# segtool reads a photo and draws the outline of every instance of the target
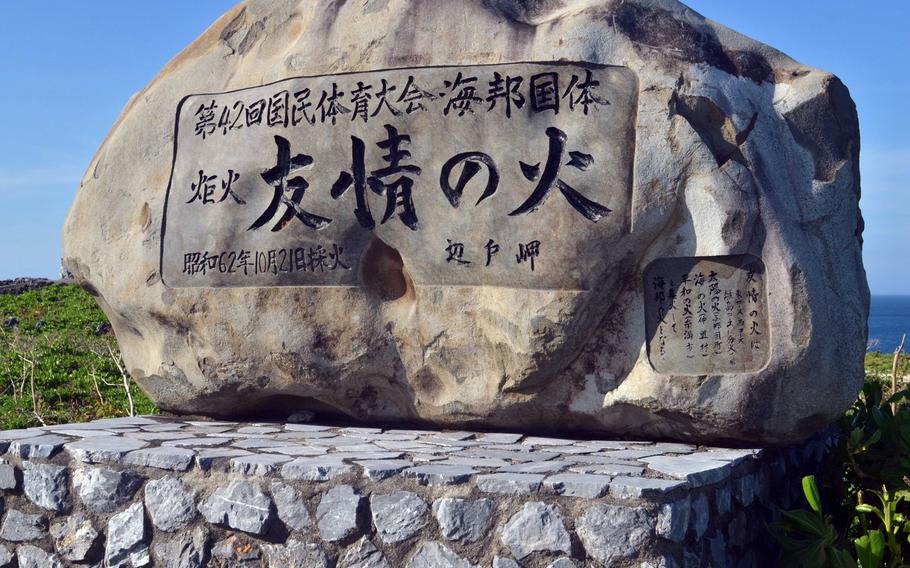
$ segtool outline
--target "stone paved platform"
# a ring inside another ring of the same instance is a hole
[[[311,424],[192,421],[154,417],[135,417],[0,432],[0,489],[5,497],[0,537],[0,567],[12,565],[15,556],[21,568],[76,565],[198,567],[202,566],[471,568],[563,568],[587,566],[767,566],[772,552],[763,524],[789,505],[798,477],[817,468],[826,450],[821,436],[797,447],[769,450],[708,448],[676,443],[557,439],[516,434],[339,427]]]

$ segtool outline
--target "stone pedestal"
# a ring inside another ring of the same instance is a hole
[[[544,438],[518,434],[338,427],[312,424],[205,422],[152,417],[133,417],[0,433],[0,448],[6,453],[0,471],[4,505],[0,536],[0,566],[9,566],[16,556],[21,568],[102,564],[110,566],[426,567],[565,568],[572,566],[768,566],[774,552],[764,527],[778,509],[790,507],[800,476],[817,468],[825,454],[825,443],[819,436],[799,446],[772,450],[699,447],[684,444]]]

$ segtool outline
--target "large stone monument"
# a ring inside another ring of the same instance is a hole
[[[548,432],[581,430],[615,436],[780,444],[804,438],[834,418],[854,399],[862,379],[868,297],[861,257],[857,116],[841,81],[708,20],[673,0],[368,0],[360,2],[250,0],[227,13],[133,97],[88,168],[64,230],[66,265],[109,315],[132,375],[165,411],[222,416],[310,409],[366,420]]]

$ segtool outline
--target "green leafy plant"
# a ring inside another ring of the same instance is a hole
[[[883,382],[870,380],[864,386],[860,397],[847,413],[841,424],[844,436],[832,457],[837,460],[843,460],[845,481],[856,486],[856,490],[880,488],[882,481],[890,487],[910,488],[910,410],[905,406],[910,397],[910,390],[901,390],[886,398],[883,393]]]
[[[899,505],[910,498],[910,491],[900,490],[892,494],[884,485],[881,491],[869,491],[879,500],[879,506],[860,502],[855,509],[860,515],[860,520],[864,528],[865,534],[854,541],[863,568],[875,566],[883,566],[886,548],[890,559],[890,566],[908,566],[904,562],[904,545],[910,542],[910,522],[899,510]],[[869,515],[876,517],[870,523]],[[870,528],[878,524],[881,528]],[[863,494],[859,493],[859,498],[863,499]]]
[[[860,395],[839,423],[841,432],[837,445],[831,452],[824,472],[818,480],[812,475],[803,479],[803,491],[810,509],[783,511],[781,520],[769,526],[781,548],[781,565],[786,566],[858,566],[862,568],[909,567],[906,562],[910,557],[910,402],[910,389],[897,390],[898,383],[877,375],[869,375]]]
[[[802,479],[803,492],[810,506],[810,510],[801,510],[783,511],[779,521],[770,525],[774,537],[780,546],[783,553],[782,566],[795,568],[809,566],[824,568],[837,568],[856,567],[857,564],[848,552],[840,546],[838,532],[832,521],[832,516],[823,514],[821,500],[814,475]]]

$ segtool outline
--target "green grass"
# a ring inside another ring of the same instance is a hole
[[[57,423],[85,421],[101,418],[129,415],[129,403],[123,377],[118,369],[119,353],[113,333],[98,336],[95,331],[108,320],[91,297],[78,286],[56,284],[39,290],[16,295],[0,295],[0,428],[7,429]],[[136,415],[157,413],[155,406],[133,381],[128,381]],[[18,329],[10,329],[3,325],[12,316],[19,320]],[[32,377],[34,381],[34,398],[32,394]]]
[[[892,372],[893,359],[894,357],[893,353],[873,352],[866,352],[865,363],[865,367],[867,375],[879,376],[884,375],[890,376]],[[898,368],[898,375],[900,376],[908,373],[907,360],[903,353]]]

